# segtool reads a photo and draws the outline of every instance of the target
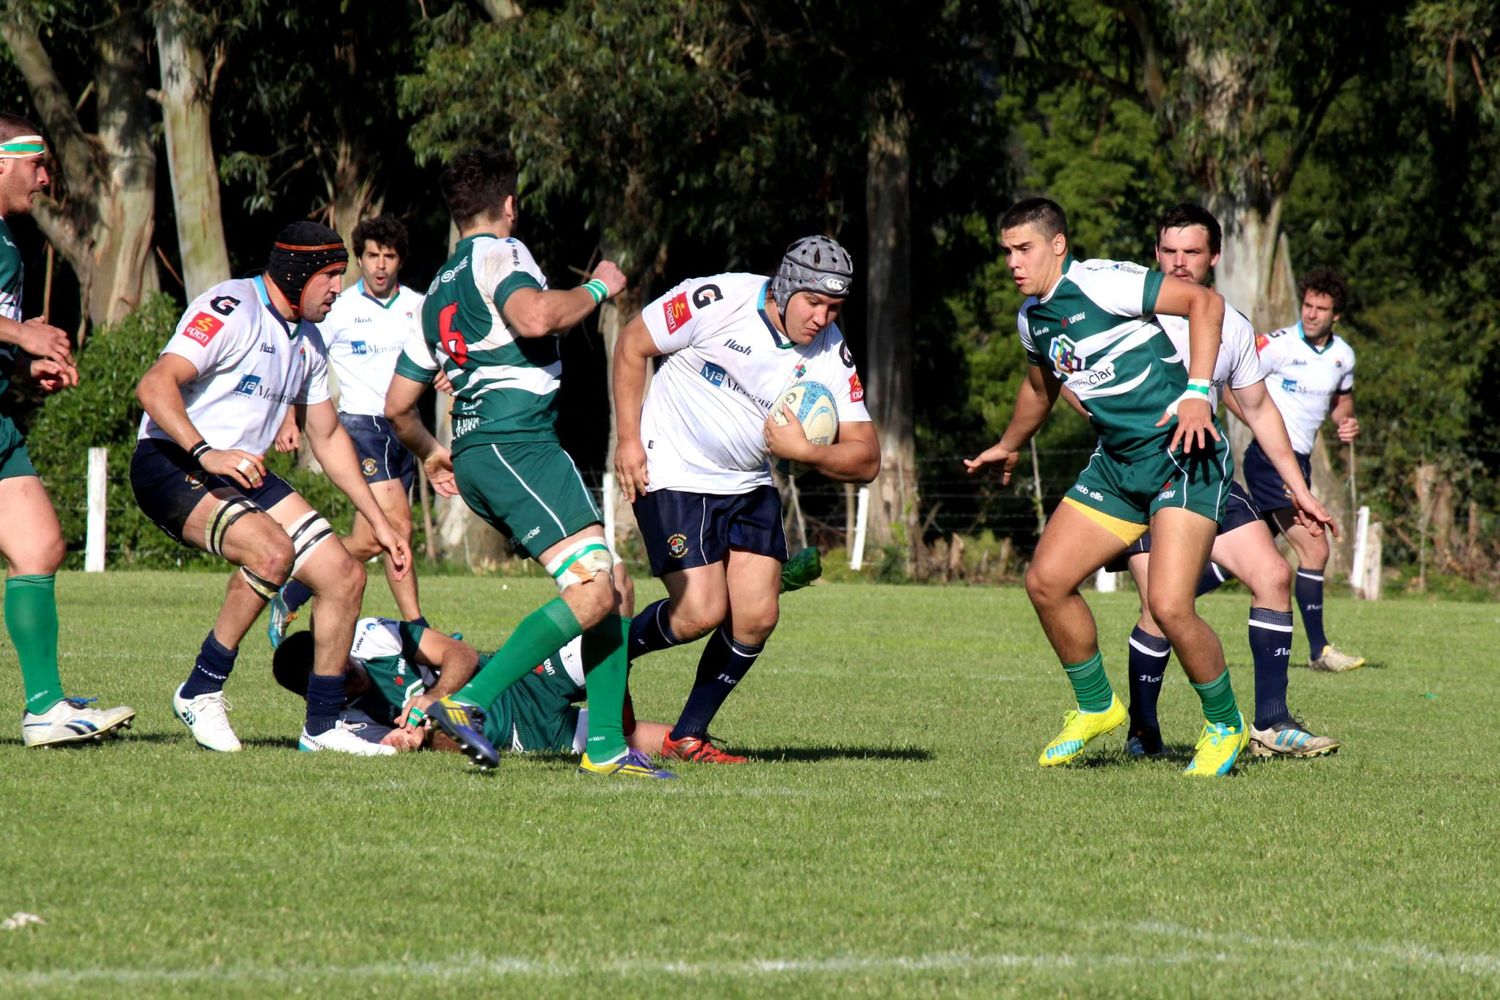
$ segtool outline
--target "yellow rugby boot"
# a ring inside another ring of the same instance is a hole
[[[1073,710],[1066,713],[1063,728],[1055,738],[1046,745],[1037,762],[1044,767],[1062,764],[1075,759],[1090,741],[1115,729],[1127,721],[1128,715],[1126,708],[1116,696],[1112,694],[1110,707],[1102,712],[1087,712]]]
[[[1193,758],[1183,772],[1188,775],[1203,777],[1223,776],[1230,772],[1241,752],[1249,743],[1249,729],[1241,712],[1238,717],[1238,724],[1234,726],[1205,722]]]

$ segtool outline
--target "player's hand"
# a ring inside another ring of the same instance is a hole
[[[382,516],[377,523],[372,522],[371,526],[375,539],[384,551],[390,555],[394,581],[404,579],[410,570],[412,562],[411,553],[407,542],[396,533]]]
[[[1337,427],[1337,433],[1340,441],[1347,443],[1353,441],[1359,434],[1360,431],[1358,419],[1349,417],[1339,423]]]
[[[1002,485],[1008,485],[1011,481],[1013,471],[1019,460],[1020,453],[1006,447],[1003,442],[998,442],[972,459],[963,459],[964,464],[970,476],[988,465],[1002,463]]]
[[[284,453],[296,451],[300,445],[301,433],[293,414],[289,412],[274,440],[274,447],[277,452]]]
[[[647,469],[647,459],[645,450],[639,438],[629,440],[623,439],[617,441],[615,457],[615,471],[621,494],[626,501],[632,503],[639,497],[645,495],[649,481]]]
[[[447,497],[454,497],[459,495],[452,463],[451,452],[446,448],[439,447],[424,459],[423,466],[435,494]]]
[[[453,386],[451,380],[440,367],[434,375],[433,383],[433,387],[438,391],[449,395],[453,395]]]
[[[425,742],[426,734],[423,729],[404,725],[391,731],[380,741],[381,745],[396,747],[397,752],[406,752],[420,750]]]
[[[77,385],[79,381],[78,373],[75,367],[45,358],[32,358],[28,364],[27,375],[44,394],[51,394]]]
[[[627,286],[627,279],[623,272],[614,262],[607,260],[602,260],[590,276],[591,280],[596,279],[602,281],[606,286],[608,298],[613,298],[622,292]]]
[[[74,365],[70,342],[66,332],[39,319],[32,319],[19,324],[20,331],[16,343],[21,349],[38,358],[44,358],[70,366]]]
[[[815,462],[817,445],[813,444],[807,437],[793,410],[784,402],[780,407],[784,422],[777,423],[775,407],[768,415],[763,426],[764,439],[769,452],[778,458],[809,464]]]
[[[1166,425],[1176,415],[1177,426],[1169,443],[1168,452],[1176,451],[1180,442],[1184,456],[1196,450],[1202,451],[1210,446],[1209,438],[1214,442],[1222,440],[1213,422],[1213,411],[1207,399],[1194,394],[1194,398],[1178,399],[1175,409],[1170,406],[1155,426],[1160,427]]]
[[[199,465],[207,472],[223,477],[250,490],[258,489],[264,482],[266,474],[263,457],[237,449],[220,450],[211,449],[199,459]]]
[[[1336,538],[1339,536],[1338,528],[1332,516],[1320,502],[1306,489],[1299,491],[1293,491],[1294,519],[1314,536],[1321,536],[1325,528]]]

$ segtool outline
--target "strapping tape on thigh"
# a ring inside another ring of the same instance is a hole
[[[222,500],[209,517],[205,532],[205,549],[216,556],[223,557],[223,544],[228,531],[237,521],[247,514],[260,511],[261,507],[241,495]]]
[[[295,576],[318,546],[335,534],[330,523],[315,511],[310,511],[295,522],[289,533],[294,549],[294,560],[291,575]]]
[[[591,537],[579,540],[549,561],[546,566],[561,591],[575,584],[589,582],[599,573],[609,573],[615,562],[602,538]]]

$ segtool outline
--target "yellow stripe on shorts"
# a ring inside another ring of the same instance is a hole
[[[1108,514],[1085,505],[1071,497],[1065,497],[1062,502],[1069,505],[1128,545],[1132,544],[1148,532],[1148,525],[1128,521]]]

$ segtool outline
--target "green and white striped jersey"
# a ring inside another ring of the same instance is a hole
[[[1188,355],[1180,351],[1153,316],[1164,275],[1133,263],[1102,260],[1079,261],[1065,256],[1062,278],[1046,296],[1027,298],[1018,315],[1018,332],[1031,364],[1050,367],[1060,382],[1074,393],[1091,416],[1102,448],[1112,456],[1127,461],[1162,452],[1176,422],[1154,426],[1166,409],[1186,388]]]
[[[396,366],[396,373],[420,382],[430,382],[440,368],[453,383],[453,453],[480,443],[556,441],[556,395],[560,386],[561,364],[557,337],[523,338],[511,331],[502,312],[509,297],[522,288],[546,290],[547,280],[523,243],[483,233],[463,239],[430,286],[422,308],[422,335],[408,340]]]

